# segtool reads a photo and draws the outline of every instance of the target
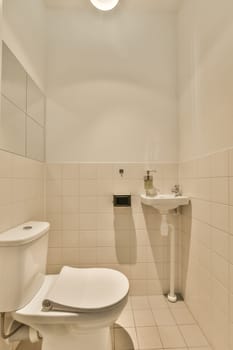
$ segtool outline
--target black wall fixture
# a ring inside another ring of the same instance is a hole
[[[113,203],[114,207],[131,207],[131,195],[113,195]]]

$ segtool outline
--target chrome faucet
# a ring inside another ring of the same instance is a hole
[[[156,170],[148,170],[147,169],[146,174],[144,177],[144,188],[147,196],[152,196],[157,194],[156,188],[154,187],[153,180],[153,176],[149,174],[152,172],[156,173]]]
[[[181,195],[181,192],[180,185],[176,184],[172,187],[171,191],[175,196],[176,197]]]

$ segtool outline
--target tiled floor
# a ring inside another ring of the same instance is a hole
[[[130,297],[127,305],[122,314],[114,326],[114,350],[160,350],[164,349],[169,350],[212,350],[205,337],[184,302],[180,301],[173,304],[168,302],[164,296],[153,296],[149,297],[139,296]]]

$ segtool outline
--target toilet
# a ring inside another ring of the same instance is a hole
[[[26,325],[24,328],[28,328],[28,334],[36,334],[42,337],[42,350],[72,350],[76,349],[85,350],[112,350],[111,327],[119,316],[127,302],[129,287],[128,279],[119,271],[103,268],[75,268],[64,266],[58,275],[45,275],[48,241],[49,223],[32,221],[16,227],[0,234],[0,313],[10,313],[14,321]],[[13,338],[17,340],[17,331]]]

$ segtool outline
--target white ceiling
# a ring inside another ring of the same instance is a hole
[[[128,10],[139,11],[154,11],[176,12],[180,7],[183,0],[120,0],[118,7],[118,9],[123,8]],[[92,7],[92,6],[89,0],[44,0],[47,7],[54,8],[74,8],[83,10]]]

